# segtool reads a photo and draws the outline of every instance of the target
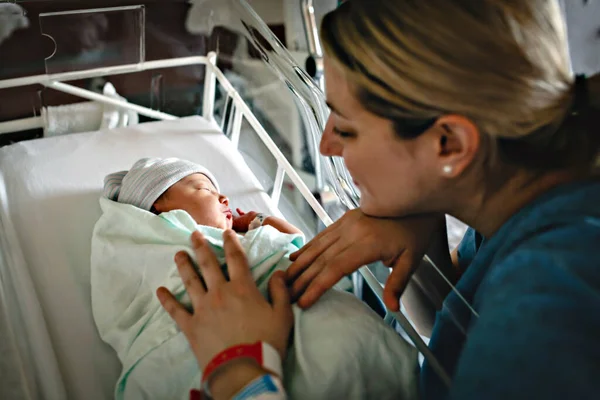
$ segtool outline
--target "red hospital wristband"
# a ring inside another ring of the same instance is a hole
[[[253,344],[243,344],[230,347],[217,354],[204,368],[202,379],[202,384],[204,384],[215,370],[224,364],[235,359],[242,358],[250,358],[255,360],[260,366],[281,377],[282,373],[281,359],[278,352],[269,344],[265,342],[257,342]]]

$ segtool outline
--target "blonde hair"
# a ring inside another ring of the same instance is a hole
[[[573,114],[575,87],[570,68],[565,26],[557,0],[349,0],[326,16],[322,25],[322,39],[326,54],[342,67],[365,109],[393,121],[399,136],[405,138],[417,137],[444,114],[460,114],[472,120],[501,156],[513,163],[537,169],[570,167],[593,162],[600,146],[600,103],[600,75],[587,79],[590,107],[576,118],[566,118]]]

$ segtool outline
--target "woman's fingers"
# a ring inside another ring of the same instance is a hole
[[[178,302],[168,289],[164,287],[159,287],[156,293],[159,300],[162,306],[167,312],[183,332],[187,335],[188,326],[192,317],[190,313]]]
[[[297,304],[300,308],[305,309],[309,308],[316,303],[323,294],[334,286],[344,275],[340,273],[340,272],[330,268],[326,268],[313,280],[310,283],[305,291],[300,297],[297,302]]]
[[[339,250],[336,256],[328,264],[318,268],[319,272],[314,279],[311,279],[304,292],[297,301],[298,306],[302,308],[310,308],[326,291],[330,289],[346,275],[360,268],[363,264],[354,250],[351,245],[343,249]]]
[[[344,217],[338,220],[319,233],[308,243],[300,249],[290,255],[290,260],[295,262],[298,258],[309,250],[314,251],[314,248],[318,246],[321,248],[327,243],[329,237],[329,241],[333,235],[338,229],[342,223]]]
[[[313,250],[314,252],[314,247],[318,246],[323,247],[324,239],[337,229],[339,220],[333,224],[328,227],[324,230],[319,233],[308,243],[300,249],[290,255],[290,260],[295,262],[298,258],[309,250]]]
[[[344,276],[360,268],[361,266],[378,260],[377,254],[372,252],[372,247],[371,242],[366,238],[362,238],[365,242],[360,244],[353,242],[338,240],[332,244],[313,261],[309,268],[304,271],[294,282],[292,286],[292,296],[296,297],[311,285],[318,275],[319,279],[318,285],[314,288],[313,287],[315,299],[303,296],[299,304],[303,304],[308,301],[311,305],[315,301],[322,295],[322,291],[318,289],[322,284],[326,290],[333,286]]]
[[[383,300],[387,308],[395,312],[400,310],[399,300],[410,278],[411,274],[412,261],[408,254],[404,253],[399,257],[385,283],[383,294]]]
[[[178,270],[180,276],[189,295],[193,305],[196,306],[201,301],[201,297],[205,294],[206,291],[197,272],[193,267],[189,255],[185,252],[178,252],[175,256],[175,260]]]
[[[315,260],[319,258],[324,252],[335,244],[339,238],[335,231],[323,231],[296,253],[297,257],[294,259],[290,255],[290,259],[294,261],[286,271],[286,278],[287,282],[291,282],[297,279],[307,267],[311,266]]]
[[[340,241],[336,241],[326,248],[307,264],[308,268],[301,272],[300,276],[296,277],[291,287],[292,297],[295,298],[304,292],[305,290],[311,283],[324,269],[329,268],[346,267],[335,260],[339,259],[341,253],[347,249],[349,245],[345,244]]]
[[[225,254],[229,276],[231,281],[238,280],[244,280],[253,281],[253,280],[245,253],[234,231],[228,230],[223,233]]]
[[[216,257],[212,250],[199,231],[195,231],[191,236],[192,244],[196,254],[200,271],[204,279],[207,289],[220,285],[226,282],[226,280],[220,267]]]

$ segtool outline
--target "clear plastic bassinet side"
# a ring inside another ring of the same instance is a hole
[[[332,218],[336,220],[346,209],[358,206],[358,193],[341,159],[326,158],[319,154],[318,146],[329,112],[323,92],[298,64],[303,60],[289,53],[279,39],[244,0],[197,0],[192,2],[185,24],[187,32],[208,36],[207,51],[215,51],[218,55],[217,64],[254,112],[295,168],[319,197]],[[217,105],[217,109],[227,103],[227,94],[216,91],[222,103]]]

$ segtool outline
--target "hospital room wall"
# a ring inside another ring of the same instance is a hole
[[[307,46],[305,34],[302,21],[301,0],[247,0],[248,2],[260,16],[268,25],[283,25],[285,30],[286,44],[289,50],[296,51],[307,51]],[[325,13],[335,8],[338,0],[313,0],[317,25],[320,26],[320,22]]]
[[[572,66],[575,73],[583,73],[589,75],[600,72],[600,2],[596,0],[561,0],[562,5],[566,16],[570,50],[572,61]]]

